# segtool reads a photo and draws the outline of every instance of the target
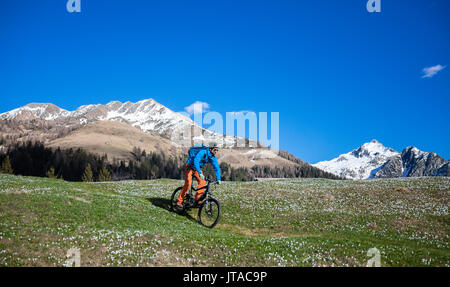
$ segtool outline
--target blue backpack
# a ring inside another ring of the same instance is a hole
[[[209,147],[202,144],[198,144],[200,145],[195,145],[190,148],[188,152],[188,154],[190,159],[194,159],[197,154],[202,150],[210,149],[209,148]]]

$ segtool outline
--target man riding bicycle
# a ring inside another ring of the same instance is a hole
[[[218,151],[218,147],[215,144],[208,147],[204,146],[195,146],[191,147],[189,151],[189,155],[185,165],[185,182],[183,187],[177,200],[176,209],[183,209],[182,203],[186,194],[190,187],[192,183],[192,176],[194,176],[198,183],[197,192],[195,198],[195,202],[197,206],[201,204],[199,200],[205,191],[205,189],[200,189],[206,185],[205,178],[201,170],[201,167],[208,163],[212,164],[214,171],[218,184],[222,183],[221,182],[221,174],[219,165],[217,159],[216,155]]]

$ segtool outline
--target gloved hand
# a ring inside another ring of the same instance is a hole
[[[217,184],[221,184],[222,182],[223,181],[219,180],[218,179]]]
[[[200,174],[200,178],[203,180],[205,180],[205,176],[202,174]]]

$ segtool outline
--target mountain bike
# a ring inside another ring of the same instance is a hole
[[[177,212],[180,213],[185,213],[189,210],[193,208],[199,208],[198,213],[198,222],[204,226],[209,228],[213,228],[218,222],[220,218],[221,214],[221,209],[218,200],[212,197],[211,184],[217,184],[217,181],[212,181],[206,178],[207,185],[201,188],[196,189],[192,186],[186,194],[183,201],[183,209]],[[176,212],[175,206],[177,202],[178,197],[183,187],[178,187],[173,193],[171,197],[170,206],[171,211]],[[196,205],[194,191],[196,192],[201,189],[205,189],[205,191],[199,200],[201,203],[200,205]]]

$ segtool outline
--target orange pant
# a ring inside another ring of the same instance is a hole
[[[185,183],[182,189],[178,198],[177,203],[181,205],[187,192],[191,186],[192,182],[192,177],[193,175],[198,183],[198,185],[197,189],[205,186],[206,182],[202,179],[201,178],[198,172],[192,169],[191,168],[190,166],[186,164],[185,167]],[[202,189],[197,191],[195,198],[195,200],[198,200],[202,195],[205,191],[205,189]]]

